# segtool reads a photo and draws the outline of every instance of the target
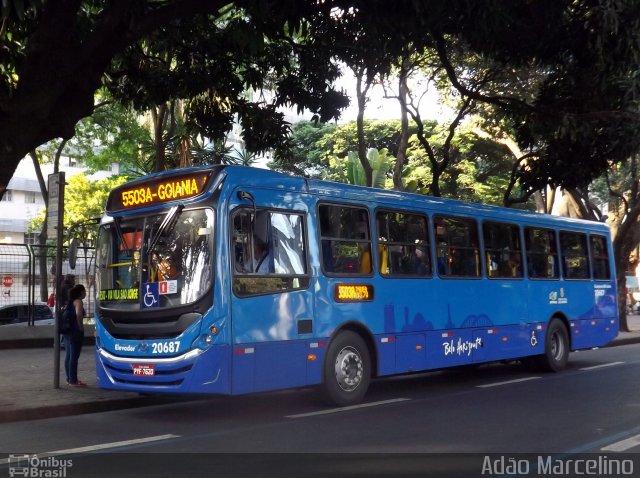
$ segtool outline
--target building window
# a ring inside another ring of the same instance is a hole
[[[36,193],[32,191],[26,191],[25,194],[25,198],[24,202],[27,204],[35,204],[36,200]]]
[[[29,233],[25,233],[24,238],[24,243],[30,245],[34,245],[39,243],[39,233],[33,232]]]
[[[2,201],[7,202],[12,202],[12,190],[6,190],[3,196],[2,197]]]

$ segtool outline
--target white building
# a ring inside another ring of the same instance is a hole
[[[27,157],[21,161],[8,185],[7,189],[0,202],[0,243],[25,244],[37,244],[37,234],[27,233],[30,220],[40,214],[45,206],[40,187],[31,157]],[[63,157],[60,160],[60,171],[64,171],[67,179],[75,175],[84,173],[86,169],[76,163],[74,159]],[[118,173],[118,163],[113,163],[108,171],[99,171],[86,177],[97,181]],[[46,183],[48,175],[53,173],[53,164],[42,164],[41,168]]]

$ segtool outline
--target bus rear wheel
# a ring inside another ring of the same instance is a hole
[[[568,332],[566,327],[562,321],[558,319],[552,319],[547,329],[545,339],[545,354],[536,357],[536,364],[541,370],[551,372],[558,372],[565,368],[568,361],[570,349]]]
[[[340,406],[346,406],[359,403],[364,397],[368,389],[371,377],[371,361],[368,349],[363,339],[357,334],[351,331],[340,332],[330,344],[325,358],[323,382],[323,389],[326,399],[332,404]]]

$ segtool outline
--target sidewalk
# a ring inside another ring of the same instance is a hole
[[[152,405],[174,401],[183,399],[174,397],[152,396],[142,396],[136,393],[101,390],[97,388],[95,376],[95,346],[85,346],[80,357],[79,366],[79,377],[89,386],[85,388],[70,387],[66,384],[64,374],[64,350],[60,356],[60,389],[53,388],[53,376],[54,352],[51,346],[38,348],[0,348],[0,362],[2,369],[0,376],[0,423],[46,418]],[[609,346],[617,346],[640,342],[640,316],[630,316],[629,322],[633,332],[622,332]]]
[[[136,393],[107,391],[97,388],[95,374],[95,346],[84,346],[79,361],[79,377],[89,386],[85,387],[72,387],[66,384],[64,372],[64,350],[60,354],[60,388],[54,389],[54,355],[53,348],[21,348],[0,350],[0,362],[2,366],[0,377],[0,423],[71,415],[146,405],[159,402],[157,398],[140,396]]]

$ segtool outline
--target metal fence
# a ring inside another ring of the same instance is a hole
[[[54,294],[57,276],[55,268],[56,247],[35,245],[0,243],[0,324],[23,322],[33,325],[41,320],[54,318],[50,312],[54,309],[50,306],[55,299]],[[92,316],[94,311],[95,283],[95,249],[79,247],[75,269],[71,269],[67,259],[67,247],[63,251],[63,262],[60,280],[66,277],[84,285],[88,291],[85,306],[88,315]]]

